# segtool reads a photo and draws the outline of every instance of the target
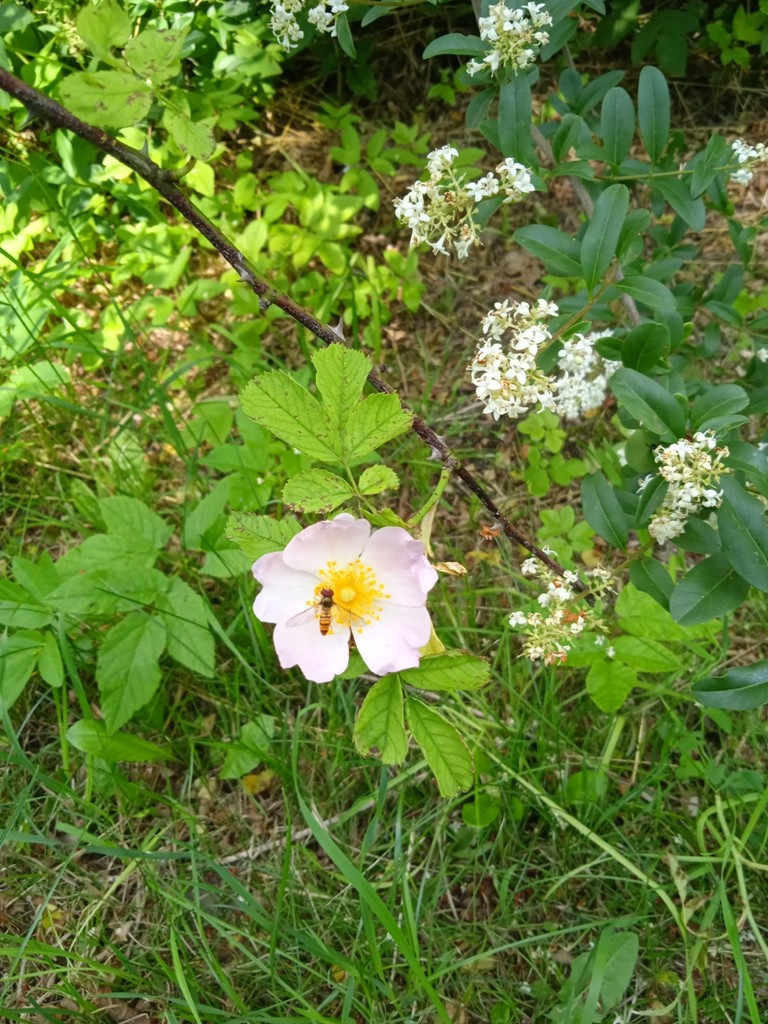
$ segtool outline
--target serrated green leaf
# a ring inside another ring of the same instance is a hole
[[[69,575],[121,565],[125,574],[135,571],[151,569],[159,554],[158,550],[138,535],[134,535],[134,543],[130,546],[125,535],[95,534],[85,539],[81,544],[67,552],[56,564],[62,574]]]
[[[348,419],[345,432],[345,459],[350,462],[369,454],[388,441],[407,431],[412,424],[412,416],[403,409],[397,396],[388,394],[375,394],[367,397],[353,409]]]
[[[736,608],[745,598],[750,585],[734,570],[725,553],[719,553],[706,558],[687,573],[676,586],[670,598],[670,612],[675,620],[682,625],[700,624],[718,618]]]
[[[633,102],[628,93],[621,87],[614,87],[606,93],[601,108],[600,131],[604,144],[608,162],[614,166],[620,164],[628,152],[634,137],[635,125],[635,115]]]
[[[593,664],[587,675],[586,682],[587,691],[598,708],[605,713],[612,713],[620,708],[633,688],[637,685],[638,681],[636,674],[631,667],[621,661],[604,659]]]
[[[657,382],[633,370],[621,368],[610,377],[609,386],[619,402],[641,425],[657,434],[666,441],[675,441],[684,436],[686,416],[684,411],[672,395]]]
[[[544,225],[527,225],[517,230],[514,235],[514,240],[526,250],[542,260],[548,272],[558,276],[582,278],[580,257],[581,248],[579,243],[558,229]]]
[[[158,598],[156,609],[166,629],[168,654],[181,664],[195,672],[208,677],[213,676],[215,668],[215,646],[213,636],[209,627],[207,605],[203,598],[178,577],[169,578],[167,592]]]
[[[166,110],[163,117],[163,124],[176,145],[182,152],[200,161],[206,161],[212,156],[216,148],[216,141],[213,129],[216,123],[214,118],[202,119],[198,121],[193,121],[188,117],[175,111]]]
[[[314,354],[312,361],[315,367],[317,389],[321,396],[324,409],[330,421],[339,432],[343,433],[346,422],[352,410],[360,401],[363,388],[371,368],[371,362],[362,352],[348,348],[341,344],[332,344]]]
[[[57,610],[83,619],[110,615],[122,611],[134,610],[137,605],[146,605],[152,603],[158,595],[164,591],[167,578],[157,570],[145,568],[124,558],[117,568],[77,572],[46,596],[46,603]]]
[[[67,731],[67,738],[74,748],[83,753],[97,757],[110,763],[123,761],[134,762],[149,762],[172,759],[172,754],[156,744],[137,736],[122,732],[108,732],[105,723],[98,720],[77,720]]]
[[[266,516],[235,512],[228,518],[225,534],[228,540],[235,542],[243,553],[254,560],[269,552],[281,550],[287,545],[288,541],[300,531],[302,527],[292,515],[279,520]]]
[[[421,748],[426,760],[436,779],[441,796],[448,799],[473,786],[474,776],[472,757],[458,731],[438,713],[419,700],[407,695],[406,704],[408,721],[415,741]]]
[[[581,240],[581,252],[580,256],[582,272],[590,294],[601,279],[613,260],[629,202],[629,193],[626,186],[618,184],[609,186],[600,195],[595,203],[594,210]]]
[[[626,516],[619,502],[613,487],[601,473],[595,473],[583,479],[581,486],[581,498],[585,518],[591,527],[614,547],[625,548],[628,538],[628,529]]]
[[[749,666],[732,670],[723,677],[710,677],[697,681],[692,688],[694,699],[704,706],[720,708],[737,711],[747,711],[757,709],[768,703],[768,659]]]
[[[129,40],[125,47],[124,54],[125,59],[138,76],[144,79],[148,79],[156,86],[178,75],[181,69],[180,57],[187,34],[187,29],[156,30],[149,27]]]
[[[396,473],[387,466],[377,465],[366,468],[362,473],[358,482],[358,488],[361,494],[368,495],[378,494],[385,490],[398,488],[400,481]]]
[[[152,102],[152,91],[150,86],[128,73],[117,71],[77,72],[70,75],[59,84],[59,93],[63,104],[78,117],[97,127],[117,129],[136,125],[146,117]]]
[[[61,687],[64,682],[64,669],[58,641],[55,635],[49,632],[45,638],[45,643],[39,654],[37,668],[44,681],[49,685],[55,688]]]
[[[339,462],[344,455],[339,431],[332,429],[320,403],[309,392],[283,371],[275,371],[256,378],[249,383],[241,393],[241,402],[243,410],[249,417],[289,445],[298,449],[314,459],[324,462]]]
[[[160,516],[139,499],[125,496],[116,496],[98,500],[99,509],[108,534],[131,541],[140,538],[145,541],[149,549],[159,550],[163,548],[170,538],[173,528]]]
[[[0,579],[0,625],[18,628],[39,628],[48,624],[53,619],[50,609],[34,601],[26,590],[17,584],[7,579]]]
[[[443,654],[422,658],[418,667],[400,672],[400,677],[405,683],[416,688],[434,691],[474,690],[487,684],[490,678],[490,667],[487,661],[479,657],[469,655],[450,653]]]
[[[240,550],[236,548],[218,548],[208,552],[200,569],[200,574],[223,579],[241,576],[248,572],[251,566],[249,558]]]
[[[98,654],[96,674],[106,726],[109,733],[119,729],[143,706],[154,696],[161,679],[159,660],[166,644],[166,630],[161,620],[141,612],[133,612],[111,628],[102,641]]]
[[[648,64],[640,72],[638,88],[638,119],[641,137],[652,162],[656,163],[660,159],[668,141],[670,121],[670,102],[668,86],[663,72]]]
[[[354,742],[359,753],[366,756],[372,752],[385,764],[402,764],[407,754],[407,736],[404,725],[403,702],[403,694],[400,681],[396,673],[383,677],[371,687],[358,713],[354,728]]]
[[[762,502],[748,494],[740,484],[731,477],[723,476],[719,485],[723,493],[723,500],[716,513],[723,554],[736,572],[744,579],[764,592],[768,590],[768,526],[765,508]]]
[[[319,469],[314,469],[296,475],[287,482],[283,490],[282,499],[290,507],[302,512],[328,513],[350,499],[354,493],[350,485],[338,475]]]
[[[76,30],[87,47],[98,57],[109,57],[111,48],[122,48],[131,37],[132,25],[129,17],[114,0],[93,0],[78,12],[76,20]]]

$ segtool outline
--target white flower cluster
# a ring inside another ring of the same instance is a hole
[[[411,230],[410,246],[426,242],[434,252],[450,255],[448,247],[452,246],[460,260],[466,257],[471,246],[479,242],[478,228],[473,217],[477,204],[484,199],[503,194],[503,203],[518,201],[527,193],[536,190],[526,166],[507,158],[495,168],[496,174],[488,173],[478,180],[468,181],[464,172],[457,172],[453,165],[459,154],[454,147],[446,145],[428,154],[427,165],[430,176],[428,181],[416,181],[404,197],[397,199],[394,204],[397,218]]]
[[[493,416],[496,421],[504,414],[516,419],[537,406],[550,409],[554,407],[554,380],[542,372],[536,365],[536,357],[552,336],[542,320],[557,315],[558,307],[553,303],[539,300],[532,308],[528,302],[512,303],[497,303],[483,320],[482,329],[486,337],[477,348],[470,368],[471,378],[478,398],[485,403],[484,412]]]
[[[738,138],[731,144],[732,154],[739,166],[737,170],[731,173],[730,180],[745,186],[749,184],[753,176],[753,168],[758,164],[768,162],[768,146],[760,142],[753,146]]]
[[[654,455],[661,477],[669,483],[669,489],[659,509],[653,514],[648,530],[658,543],[662,544],[684,531],[688,518],[704,508],[716,508],[721,504],[722,492],[716,488],[721,475],[730,471],[721,461],[730,453],[726,447],[717,448],[714,432],[696,432],[692,440],[682,439],[667,446],[657,448]],[[652,480],[652,475],[640,481],[641,489]]]
[[[610,330],[586,335],[578,334],[564,342],[558,361],[560,375],[557,379],[554,411],[566,419],[575,420],[599,408],[605,400],[608,380],[621,366],[620,362],[605,360],[595,351],[595,342],[613,334]]]
[[[540,578],[548,587],[538,598],[538,603],[548,613],[515,611],[508,617],[511,627],[525,628],[526,634],[522,655],[532,660],[543,660],[546,665],[565,662],[574,638],[587,629],[602,629],[601,622],[591,609],[574,612],[569,611],[562,606],[575,597],[572,585],[578,581],[577,573],[566,571],[562,579],[535,558],[529,558],[522,564],[523,575]]]
[[[544,4],[530,2],[520,9],[509,9],[503,1],[489,7],[488,17],[479,19],[480,39],[492,45],[481,61],[469,60],[466,71],[471,76],[488,67],[493,75],[502,67],[510,67],[514,70],[523,70],[533,63],[540,48],[549,42],[549,34],[541,29],[553,25],[552,17],[546,12]]]
[[[297,20],[297,15],[304,10],[307,0],[273,0],[270,27],[280,45],[287,50],[292,48],[305,36]],[[329,34],[333,37],[337,35],[336,20],[338,16],[349,9],[346,0],[322,0],[309,8],[307,19],[319,32]]]

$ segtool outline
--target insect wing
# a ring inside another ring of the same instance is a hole
[[[297,627],[313,621],[319,619],[319,613],[320,609],[318,604],[314,604],[288,619],[285,623],[286,627]]]

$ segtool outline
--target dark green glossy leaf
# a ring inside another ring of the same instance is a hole
[[[629,571],[630,581],[639,590],[653,597],[664,609],[668,610],[670,596],[674,588],[674,583],[666,569],[656,559],[647,558],[632,563]]]
[[[601,111],[600,130],[604,143],[608,162],[615,166],[621,162],[629,151],[635,131],[635,115],[633,102],[629,95],[623,88],[615,87],[608,91],[603,101]]]
[[[594,210],[581,241],[581,266],[588,290],[591,293],[604,274],[613,259],[620,234],[628,208],[629,193],[625,185],[612,185],[605,189],[598,198]]]
[[[669,610],[675,620],[682,625],[691,625],[710,621],[730,612],[744,600],[750,585],[733,569],[729,560],[724,553],[717,553],[705,559],[688,572],[677,585],[671,596]]]
[[[744,668],[734,669],[722,677],[710,677],[697,681],[692,688],[693,696],[699,703],[707,707],[715,707],[738,711],[745,711],[757,709],[768,703],[768,659]]]
[[[724,555],[739,575],[762,591],[768,591],[768,526],[765,508],[762,502],[748,494],[738,482],[724,475],[719,482],[724,496],[717,513],[717,517]]]
[[[662,72],[653,66],[646,65],[640,73],[638,89],[638,119],[641,137],[652,162],[657,163],[661,157],[667,144],[670,124],[670,102],[669,91],[665,77]]]
[[[628,538],[628,528],[626,518],[612,486],[601,473],[595,473],[582,480],[581,494],[584,516],[591,527],[614,547],[625,548]]]
[[[529,225],[515,231],[514,240],[529,252],[541,259],[549,273],[563,277],[582,277],[580,258],[581,247],[579,243],[558,229],[544,225]]]
[[[621,368],[610,378],[609,386],[620,404],[643,426],[652,431],[667,441],[675,441],[685,435],[685,413],[673,396],[657,382],[631,369]]]

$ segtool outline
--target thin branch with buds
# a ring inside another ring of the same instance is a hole
[[[49,126],[65,128],[127,166],[145,180],[202,235],[260,298],[262,309],[275,305],[297,321],[316,337],[327,344],[345,342],[338,331],[314,317],[310,312],[262,279],[244,255],[205,216],[178,185],[177,181],[188,168],[175,171],[166,170],[154,163],[146,153],[123,144],[101,129],[83,122],[61,105],[38,90],[18,79],[4,68],[0,68],[0,88],[22,103],[33,119],[40,118]],[[437,457],[485,507],[508,539],[524,548],[559,576],[564,576],[564,568],[513,526],[477,479],[452,453],[444,441],[421,417],[413,415],[412,428],[425,442]],[[373,370],[368,376],[369,383],[377,391],[389,394],[397,393]],[[589,591],[585,585],[578,581],[569,585],[579,592]],[[401,399],[404,410],[412,413]]]

